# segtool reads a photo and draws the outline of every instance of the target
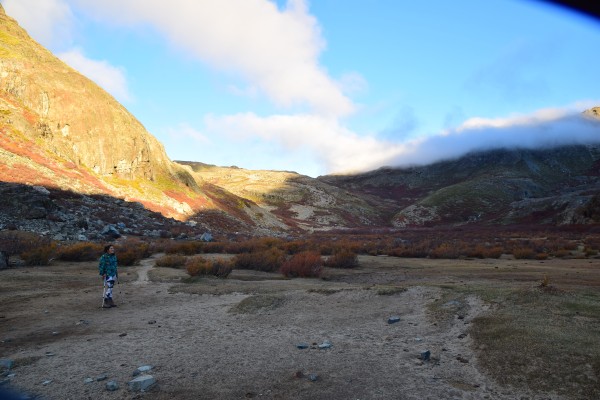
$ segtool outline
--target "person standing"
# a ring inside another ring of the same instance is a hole
[[[115,253],[115,249],[113,245],[107,245],[104,249],[104,254],[100,257],[99,264],[99,273],[102,277],[105,288],[103,303],[103,308],[117,307],[112,298],[112,291],[115,281],[118,281],[118,273],[117,258]]]

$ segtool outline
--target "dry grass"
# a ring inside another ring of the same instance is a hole
[[[451,319],[468,312],[467,296],[477,296],[492,306],[492,311],[474,319],[469,332],[478,351],[478,361],[483,368],[501,384],[533,390],[538,393],[556,393],[567,398],[600,398],[600,342],[597,337],[600,326],[600,293],[591,289],[565,291],[549,284],[546,277],[541,284],[517,288],[506,285],[499,286],[481,285],[444,285],[445,294],[430,307],[430,315],[440,324],[448,323]]]
[[[246,298],[240,302],[230,309],[230,312],[240,314],[251,314],[256,313],[263,310],[272,310],[280,306],[284,303],[284,297],[280,295],[266,294],[268,295],[258,295],[250,296]]]
[[[600,309],[600,294],[592,292],[551,294],[545,290],[534,289],[515,292],[509,297],[510,302],[502,304],[493,315],[477,318],[471,333],[477,342],[485,345],[486,349],[480,353],[481,364],[501,382],[519,386],[528,385],[538,390],[591,399],[600,397],[600,343],[598,336]]]

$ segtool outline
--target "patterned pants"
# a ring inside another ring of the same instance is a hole
[[[106,284],[105,297],[107,299],[111,299],[112,297],[112,290],[114,286],[116,276],[106,276],[105,286]]]

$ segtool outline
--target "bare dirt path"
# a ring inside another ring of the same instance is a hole
[[[480,371],[468,328],[473,318],[488,311],[487,306],[474,296],[464,300],[441,299],[439,288],[423,285],[410,286],[407,290],[387,293],[352,282],[329,282],[308,279],[278,280],[237,280],[235,273],[228,280],[207,280],[185,286],[207,289],[228,287],[221,295],[174,292],[182,284],[149,281],[155,259],[142,260],[141,266],[124,269],[114,297],[119,307],[107,310],[99,309],[100,291],[95,263],[67,264],[41,268],[27,268],[2,271],[0,290],[4,306],[0,316],[0,357],[15,360],[8,386],[49,399],[247,399],[512,399],[524,397],[536,399],[561,397],[528,393],[499,385]],[[126,386],[134,370],[141,365],[153,365],[151,372],[158,382],[149,392],[131,393]],[[431,304],[439,301],[452,318],[441,320],[432,319],[428,311]],[[106,390],[105,383],[111,380],[118,382],[120,388],[114,392]],[[401,321],[390,324],[388,318],[398,316]],[[307,344],[309,348],[299,349],[299,344]],[[332,347],[320,349],[328,341]],[[399,276],[389,277],[396,283]]]

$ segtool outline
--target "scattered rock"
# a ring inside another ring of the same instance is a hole
[[[113,380],[108,382],[107,382],[105,386],[107,391],[115,391],[119,389],[119,383]]]
[[[388,324],[392,324],[396,323],[400,321],[400,317],[398,316],[393,316],[389,318],[388,319]]]
[[[461,303],[457,300],[451,300],[447,302],[442,306],[445,307],[461,307]]]
[[[468,363],[469,361],[463,357],[462,356],[458,356],[456,359],[462,363]]]
[[[14,365],[14,361],[11,359],[0,359],[0,368],[7,369],[5,370],[10,370]]]
[[[120,336],[118,337],[123,337],[127,336],[127,333],[122,333],[118,335]]]
[[[428,349],[427,351],[422,352],[419,357],[420,359],[424,361],[429,361],[430,359],[431,353]]]
[[[156,320],[152,320],[147,322],[149,323],[147,324],[155,324],[156,322]]]
[[[305,349],[309,347],[309,344],[307,343],[300,343],[295,346],[299,349]]]
[[[94,382],[94,379],[90,377],[88,377],[84,379],[84,383],[88,384]]]
[[[465,338],[467,335],[466,333],[460,333],[462,334],[458,335],[458,338],[461,339]]]
[[[316,382],[319,378],[320,377],[316,374],[312,373],[308,375],[308,379],[313,382]]]
[[[101,375],[97,377],[96,376],[96,381],[102,381],[108,379],[107,375]]]
[[[7,253],[4,251],[0,251],[0,270],[8,268],[9,264],[8,260],[9,258],[8,253]]]
[[[152,387],[156,383],[156,379],[150,375],[141,375],[128,382],[129,390],[136,392],[141,391],[145,391]]]
[[[50,384],[51,382],[52,384],[52,380],[45,380],[47,381],[43,381],[42,384],[42,385],[46,386]]]
[[[207,232],[205,232],[200,236],[200,240],[204,242],[209,242],[213,241],[213,237],[211,233]]]
[[[132,375],[135,377],[145,372],[147,372],[153,369],[153,366],[149,365],[145,365],[139,367],[134,371]]]
[[[121,235],[120,233],[114,225],[107,225],[101,230],[100,234],[108,238],[116,239],[122,236]]]
[[[319,350],[320,349],[328,349],[332,347],[332,346],[331,342],[327,341],[327,340],[318,345]]]

